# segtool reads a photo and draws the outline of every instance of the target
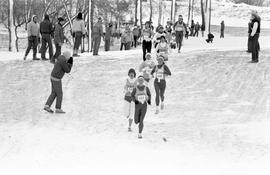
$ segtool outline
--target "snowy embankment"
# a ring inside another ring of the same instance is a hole
[[[0,58],[0,170],[4,175],[15,174],[81,174],[140,174],[227,175],[252,175],[256,174],[265,175],[269,174],[270,146],[269,112],[270,108],[270,66],[269,38],[263,37],[261,41],[261,50],[260,64],[248,64],[250,54],[245,53],[246,38],[228,38],[224,40],[216,39],[213,45],[206,44],[202,39],[194,38],[185,41],[182,54],[178,54],[173,51],[168,64],[171,69],[173,76],[168,78],[165,100],[165,110],[158,115],[154,114],[154,105],[150,106],[145,121],[145,128],[142,141],[137,139],[137,127],[133,125],[133,133],[127,133],[127,121],[123,116],[123,85],[127,72],[130,67],[138,68],[141,58],[141,49],[129,51],[101,52],[99,58],[87,54],[75,59],[72,73],[63,78],[64,98],[63,108],[68,113],[64,115],[53,115],[45,113],[42,108],[50,91],[49,75],[52,68],[51,64],[47,62],[22,61],[22,54],[6,53],[1,53]],[[151,86],[151,91],[153,95],[153,105],[155,94]]]

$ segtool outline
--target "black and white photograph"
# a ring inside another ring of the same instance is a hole
[[[0,175],[270,175],[270,0],[0,0]]]

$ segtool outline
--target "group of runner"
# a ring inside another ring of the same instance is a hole
[[[147,106],[151,104],[151,94],[150,87],[153,79],[154,90],[156,94],[155,99],[155,114],[159,114],[159,111],[164,109],[164,96],[166,88],[166,77],[171,76],[171,72],[169,68],[166,63],[169,61],[169,54],[172,49],[178,49],[178,53],[180,53],[183,38],[186,31],[186,26],[183,20],[182,15],[179,15],[178,21],[173,25],[168,25],[164,28],[162,25],[158,26],[155,33],[152,26],[150,21],[145,22],[145,27],[142,31],[142,39],[143,61],[139,66],[139,74],[136,78],[136,72],[134,68],[129,69],[124,88],[124,114],[128,119],[128,131],[131,132],[132,131],[131,127],[134,119],[135,124],[139,124],[138,138],[141,139],[144,125],[144,119],[147,112]],[[156,61],[151,58],[156,56]],[[152,52],[152,48],[156,49]]]

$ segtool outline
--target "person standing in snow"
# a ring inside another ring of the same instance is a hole
[[[191,21],[190,34],[190,36],[193,36],[194,35],[194,31],[195,25],[193,18]]]
[[[200,26],[199,22],[197,22],[194,28],[195,30],[194,35],[193,33],[194,38],[196,36],[197,38],[199,33],[200,27]]]
[[[128,72],[128,78],[126,79],[126,83],[124,89],[125,94],[124,101],[125,99],[124,106],[124,114],[129,120],[128,131],[131,132],[132,130],[131,128],[134,116],[135,105],[133,100],[132,99],[131,94],[136,86],[137,81],[136,78],[136,73],[134,69],[132,67]]]
[[[60,55],[57,60],[51,73],[51,86],[52,90],[50,95],[45,105],[44,110],[50,113],[53,113],[54,111],[50,108],[55,99],[56,99],[56,108],[55,112],[57,113],[65,113],[62,109],[62,101],[63,97],[62,84],[62,79],[65,73],[69,73],[71,70],[73,63],[73,59],[71,56],[70,52],[66,51],[62,54],[64,55]]]
[[[154,34],[151,28],[151,22],[149,21],[148,20],[145,24],[145,29],[142,30],[142,35],[143,43],[142,41],[143,57],[143,61],[147,60],[146,59],[145,57],[146,53],[151,53],[152,43],[152,39],[154,35]]]
[[[134,119],[135,124],[139,124],[139,129],[138,138],[141,139],[142,137],[142,132],[144,127],[144,123],[143,123],[147,110],[147,102],[150,106],[151,104],[151,95],[150,91],[148,87],[144,85],[144,80],[143,76],[139,76],[138,79],[138,84],[133,90],[131,95],[133,100],[135,104],[135,112]]]
[[[104,37],[103,33],[102,18],[100,17],[98,17],[98,21],[95,25],[94,23],[92,34],[93,34],[93,55],[96,56],[98,55],[98,53],[101,41],[101,37]]]
[[[159,112],[160,98],[161,100],[161,105],[160,107],[162,111],[164,108],[164,95],[166,87],[166,82],[165,77],[171,75],[170,69],[168,67],[164,62],[164,58],[161,56],[160,55],[157,59],[158,63],[159,64],[155,66],[151,73],[151,75],[155,74],[154,86],[156,94],[156,100],[155,98],[156,106],[156,112],[154,113],[158,114]]]
[[[174,24],[174,27],[173,27],[176,33],[176,40],[178,49],[178,53],[180,53],[181,48],[184,35],[185,34],[187,29],[186,30],[186,25],[183,21],[183,19],[182,15],[179,15],[178,21]]]
[[[133,30],[134,44],[135,49],[137,47],[137,43],[140,36],[139,37],[140,32],[138,27],[136,25]]]
[[[82,37],[84,37],[86,33],[85,27],[85,23],[83,19],[82,13],[80,12],[79,12],[76,19],[74,20],[72,28],[73,36],[75,39],[73,52],[73,56],[75,57],[79,56],[78,53],[79,48],[82,43]]]
[[[224,34],[225,26],[224,21],[221,22],[220,34],[220,38],[224,38]]]
[[[52,39],[53,33],[54,31],[52,23],[50,22],[49,15],[45,14],[44,19],[40,24],[40,31],[42,44],[41,45],[41,59],[44,60],[48,60],[45,55],[46,53],[47,48],[47,44],[48,44],[49,50],[49,59],[51,60],[53,56],[53,52]]]
[[[26,60],[27,56],[29,53],[32,47],[33,50],[33,60],[39,60],[36,55],[37,55],[37,48],[39,36],[39,28],[38,19],[36,15],[34,15],[33,14],[32,19],[27,25],[28,42],[28,46],[25,53],[24,60]]]
[[[253,11],[251,15],[251,20],[252,18],[251,25],[251,35],[250,33],[251,41],[252,60],[251,63],[257,63],[259,60],[259,43],[258,41],[260,33],[261,24],[261,20],[257,13],[258,12]]]
[[[54,55],[51,60],[51,63],[55,64],[55,59],[57,59],[60,54],[61,56],[61,48],[64,42],[65,37],[64,34],[63,23],[64,25],[64,19],[61,17],[59,17],[58,20],[58,22],[55,27],[54,36],[54,42],[56,50],[55,54]]]
[[[151,58],[151,53],[147,53],[146,56],[146,60],[141,63],[139,67],[139,72],[141,72],[143,76],[145,81],[145,85],[148,86],[148,82],[149,83],[152,76],[151,77],[151,72],[154,67],[155,67],[155,63]]]

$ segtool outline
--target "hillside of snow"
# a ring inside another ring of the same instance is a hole
[[[248,22],[249,22],[251,10],[256,10],[262,19],[262,28],[270,28],[270,7],[263,7],[251,6],[243,3],[239,4],[236,4],[228,0],[212,0],[212,25],[220,25],[221,20],[224,20],[226,25],[229,26],[246,27]],[[178,1],[178,7],[176,10],[176,21],[178,15],[182,14],[184,17],[184,21],[187,21],[188,15],[188,0],[183,1]],[[163,4],[163,9],[162,24],[165,25],[167,20],[170,19],[171,11],[171,2],[166,0]],[[200,0],[194,0],[194,18],[195,22],[197,21],[201,24],[201,11]],[[143,21],[149,20],[150,9],[149,2],[145,2],[143,5]],[[158,1],[153,0],[153,19],[154,25],[157,25],[158,19]],[[127,16],[128,19],[132,16]]]
[[[270,174],[269,162],[270,158],[270,112],[270,60],[269,43],[270,37],[260,37],[261,50],[259,64],[249,64],[250,54],[245,53],[246,45],[246,37],[228,37],[224,39],[214,39],[214,44],[208,44],[201,38],[192,38],[184,41],[184,45],[181,55],[174,51],[170,54],[168,63],[173,75],[167,79],[167,87],[165,95],[165,110],[158,115],[154,114],[155,107],[154,102],[155,94],[152,81],[150,87],[152,95],[152,106],[148,107],[142,141],[137,139],[138,126],[132,125],[133,132],[127,132],[128,121],[123,115],[123,88],[128,69],[132,67],[137,69],[142,59],[142,53],[141,48],[128,51],[100,52],[101,56],[95,57],[87,53],[74,60],[74,65],[70,74],[65,75],[63,82],[64,97],[63,108],[67,113],[63,115],[48,114],[42,110],[44,104],[50,92],[50,72],[52,68],[51,63],[40,61],[22,60],[23,52],[17,53],[1,52],[0,59],[0,173],[6,175],[26,174],[31,175],[88,174],[104,175],[111,174],[126,175],[145,174],[194,175],[266,175]]]

